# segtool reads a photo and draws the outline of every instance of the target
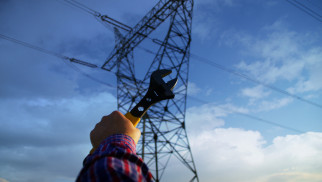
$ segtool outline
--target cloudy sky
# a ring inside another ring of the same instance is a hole
[[[189,90],[186,126],[200,181],[241,182],[301,182],[306,181],[315,182],[322,181],[322,43],[322,3],[318,0],[304,0],[299,2],[320,14],[313,17],[295,7],[289,1],[275,0],[266,1],[252,0],[200,0],[195,2],[194,11],[191,51],[193,55],[201,56],[234,72],[233,74],[201,61],[195,57],[190,57]],[[59,58],[8,41],[0,38],[0,182],[61,182],[74,181],[81,167],[82,161],[90,149],[89,132],[102,116],[108,114],[117,108],[116,100],[115,75],[99,69],[92,69],[69,63]],[[72,6],[61,0],[0,0],[0,34],[15,38],[57,53],[101,65],[114,46],[114,36],[110,28],[106,28],[91,15]],[[132,26],[144,16],[158,1],[154,0],[98,0],[89,2],[85,1],[81,2],[100,12]],[[183,175],[177,175],[182,170],[173,163],[165,173],[164,181],[180,181]],[[261,84],[252,82],[249,78],[258,80]],[[96,79],[89,79],[84,73]]]

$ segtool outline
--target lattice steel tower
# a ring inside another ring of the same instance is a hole
[[[132,28],[125,27],[129,30],[124,36],[115,28],[116,43],[115,47],[107,59],[102,68],[108,70],[116,69],[117,81],[117,89],[118,109],[123,113],[127,113],[145,94],[149,86],[150,76],[152,72],[158,69],[170,69],[173,71],[171,75],[178,78],[178,83],[174,89],[175,97],[173,100],[162,101],[151,107],[141,121],[138,126],[142,133],[141,139],[138,144],[137,151],[148,165],[156,181],[158,182],[166,171],[167,163],[172,161],[174,155],[181,163],[183,168],[188,169],[190,181],[199,181],[194,161],[192,155],[185,127],[185,118],[188,78],[189,63],[191,36],[191,28],[193,4],[193,0],[161,0]],[[147,71],[139,79],[134,68],[140,66],[134,64],[133,52],[139,48],[143,49],[139,45],[144,39],[151,40],[156,45],[155,54],[153,60],[146,60],[144,64],[148,64]],[[165,33],[162,39],[150,38],[150,34],[163,23],[167,27],[161,30]]]

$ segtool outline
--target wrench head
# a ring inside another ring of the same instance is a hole
[[[161,70],[157,70],[152,73],[151,76],[149,90],[154,92],[155,96],[159,101],[162,100],[175,98],[174,97],[173,89],[177,83],[178,79],[176,78],[166,82],[162,79],[173,72],[171,70],[163,69],[161,69]]]

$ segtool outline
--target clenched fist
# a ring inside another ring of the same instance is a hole
[[[110,115],[106,116],[103,117],[100,122],[96,124],[95,128],[91,131],[90,135],[90,139],[93,147],[92,151],[94,151],[99,146],[101,142],[109,136],[113,135],[114,134],[124,134],[129,136],[135,141],[136,145],[138,141],[141,135],[141,134],[140,130],[134,127],[130,120],[127,119],[123,114],[118,111],[113,111]]]

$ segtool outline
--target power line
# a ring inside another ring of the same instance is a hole
[[[243,78],[259,85],[261,85],[267,88],[283,94],[292,97],[296,99],[317,107],[322,108],[322,105],[319,104],[308,100],[301,97],[297,95],[291,93],[284,90],[271,85],[265,83],[256,79],[250,77],[242,73],[235,71],[237,70],[230,69],[224,66],[197,55],[192,53],[191,52],[191,57],[195,57],[198,61],[205,63],[219,69]],[[114,19],[109,17],[106,15],[103,16],[98,12],[80,3],[75,0],[63,0],[67,2],[72,1],[77,4],[82,6],[83,11],[85,8],[87,13],[88,12],[93,15],[99,15],[96,17],[101,17],[101,20],[109,23],[115,26],[123,29],[123,30],[130,31],[131,27],[128,26]],[[150,50],[140,46],[137,47],[151,54],[155,54],[154,52]],[[296,2],[307,9],[319,16],[321,17],[322,16],[318,14],[309,8],[302,4],[294,0]],[[153,40],[158,40],[148,36],[146,37],[154,42],[156,42]],[[118,23],[117,24],[113,23],[114,22]],[[290,0],[285,0],[288,1]],[[105,17],[104,19],[102,18]]]
[[[101,15],[100,13],[96,11],[81,3],[76,1],[77,0],[63,0],[67,3],[86,12],[93,15],[93,16],[100,17]]]
[[[85,5],[74,0],[61,0],[63,1],[69,5],[71,7],[77,8],[89,14],[93,15],[98,22],[99,22],[108,29],[113,32],[113,30],[112,26],[107,25],[109,24],[104,24],[101,19],[101,15],[100,12],[94,10]]]
[[[322,6],[319,6],[321,5],[314,3],[316,2],[312,2],[312,0],[307,0],[308,2],[314,6],[315,6],[321,10],[322,10]]]
[[[119,28],[126,31],[131,31],[132,29],[133,28],[129,26],[112,18],[107,15],[101,15],[101,13],[97,11],[92,9],[85,5],[81,3],[76,1],[77,0],[63,0],[66,2],[71,5],[92,15],[96,18],[97,21],[102,22],[106,22],[114,26],[115,27]],[[104,24],[102,25],[106,26],[109,29],[111,30],[112,29]]]
[[[220,69],[233,74],[244,78],[255,83],[259,84],[271,89],[287,95],[306,102],[316,106],[322,108],[322,106],[320,105],[304,99],[298,96],[291,94],[290,93],[272,86],[266,84],[255,79],[253,79],[243,74],[231,69],[225,67],[221,65],[207,59],[191,53],[191,56],[202,62]],[[83,61],[74,58],[70,58],[61,54],[41,48],[25,42],[0,34],[0,38],[7,40],[38,51],[51,55],[58,57],[65,60],[76,63],[93,68],[99,67],[96,65]],[[249,118],[265,123],[273,125],[289,130],[296,132],[303,133],[303,131],[296,129],[270,121],[248,114],[231,110],[220,106],[215,106],[229,111]],[[97,11],[93,10],[78,2],[74,0],[63,0],[97,17],[102,16]],[[99,83],[110,87],[115,88],[115,86],[101,81],[84,72],[73,64],[67,64],[76,71],[82,74],[92,80]],[[192,99],[205,104],[210,104],[210,103],[191,96],[188,96]],[[154,52],[148,49],[139,46],[139,48],[149,53],[154,54]]]
[[[315,12],[315,11],[301,3],[296,0],[290,1],[292,0],[285,0],[289,3],[299,9],[315,19],[321,22],[322,22],[321,15]]]
[[[219,105],[215,105],[215,107],[220,108],[224,110],[228,110],[228,111],[233,113],[236,114],[255,120],[259,122],[260,122],[272,125],[282,128],[299,133],[303,133],[305,132],[300,130],[284,125],[280,124],[276,122],[271,121],[264,119],[245,113],[233,110]],[[187,96],[190,98],[198,102],[205,104],[212,104],[209,102],[207,102],[203,100],[196,98],[192,96]]]
[[[281,93],[292,97],[318,107],[322,108],[322,105],[312,102],[283,90],[273,86],[267,84],[260,81],[256,79],[251,78],[248,76],[231,69],[227,68],[222,65],[216,63],[207,59],[206,59],[194,54],[191,54],[191,56],[197,58],[195,59],[202,62],[214,67],[230,73],[248,80],[265,87]],[[130,31],[130,27],[111,18],[107,16],[106,16],[105,20],[103,19],[101,14],[98,12],[89,8],[82,4],[82,8],[78,7],[81,9],[97,17],[97,21],[99,17],[101,21],[104,21],[109,23],[117,27],[127,31]],[[229,111],[252,119],[261,122],[272,125],[289,130],[300,133],[303,133],[303,131],[283,125],[282,125],[278,123],[266,120],[252,115],[244,113],[231,110]],[[151,54],[155,54],[154,52],[150,50],[140,46],[136,46],[139,48]],[[188,96],[191,98],[205,104],[209,104],[210,103]],[[113,20],[111,23],[108,19]],[[154,39],[147,37],[153,41]],[[76,2],[75,0],[70,0],[71,1]],[[79,5],[82,3],[76,3]],[[118,24],[113,23],[114,22],[117,22]],[[230,109],[224,108],[222,108],[228,110]],[[69,0],[64,0],[67,2]],[[119,24],[118,26],[119,23],[121,26],[120,28]],[[215,106],[218,107],[222,107],[220,106]],[[125,29],[122,27],[126,27]]]
[[[191,57],[195,57],[197,60],[222,70],[230,73],[248,80],[259,85],[261,85],[267,88],[283,94],[292,97],[296,99],[317,107],[322,108],[322,105],[319,104],[308,100],[279,88],[276,87],[265,83],[258,80],[250,77],[244,74],[231,69],[227,68],[224,66],[197,55],[192,53],[191,52]],[[126,29],[127,27],[129,29],[132,28],[116,20],[111,18],[106,15],[104,15],[105,18],[103,19],[100,13],[78,2],[74,0],[64,0],[67,2],[72,1],[77,4],[82,6],[82,7],[87,9],[87,12],[94,15],[94,16],[98,14],[102,21],[105,21],[115,26],[124,29],[122,30],[131,31]],[[296,0],[293,0],[296,2],[301,6],[308,10],[309,11],[320,17],[322,17],[322,16],[312,10]],[[155,54],[154,52],[150,50],[140,46],[137,47],[151,54]],[[153,40],[158,40],[148,36],[146,37],[154,42],[156,42]],[[115,24],[107,20],[109,19],[119,24],[119,25]],[[285,0],[291,3],[290,0]],[[121,26],[126,27],[126,28],[122,28]]]
[[[76,66],[71,64],[68,64],[68,62],[66,62],[71,68],[80,73],[86,77],[96,82],[112,88],[116,88],[117,87],[111,84],[107,83],[106,83],[86,73],[80,69]]]
[[[252,78],[244,74],[232,69],[230,69],[226,67],[208,59],[194,54],[191,54],[191,57],[195,57],[198,61],[205,63],[214,67],[222,70],[235,75],[243,78],[256,84],[263,86],[267,88],[283,94],[294,98],[301,101],[305,102],[309,104],[317,107],[322,108],[322,105],[319,104],[308,100],[303,98],[299,96],[286,91],[271,85],[265,83],[254,78]]]
[[[190,53],[190,56],[195,58],[195,60],[196,60],[214,67],[221,70],[240,77],[252,82],[258,85],[260,85],[272,90],[296,99],[306,103],[312,105],[316,107],[322,108],[322,105],[319,104],[308,100],[301,97],[297,95],[291,93],[284,90],[271,85],[265,83],[254,78],[252,78],[246,75],[235,70],[231,69],[219,64],[214,61],[208,59],[197,55],[193,53]],[[137,47],[151,54],[155,54],[154,52],[146,48],[139,46]]]
[[[80,60],[75,58],[71,58],[61,54],[45,49],[39,47],[13,38],[2,34],[0,34],[0,38],[1,38],[8,41],[30,48],[40,52],[60,58],[64,60],[69,60],[70,62],[79,64],[92,68],[98,68],[98,66],[94,64]],[[72,64],[67,64],[76,71],[82,74],[88,78],[94,81],[105,85],[109,87],[115,88],[116,87],[112,85],[101,81],[89,75]]]
[[[94,64],[87,62],[74,58],[70,58],[61,54],[45,49],[39,47],[23,41],[21,41],[17,39],[1,34],[0,33],[0,38],[4,39],[11,42],[22,45],[22,46],[30,48],[44,53],[50,55],[55,56],[62,59],[66,60],[70,60],[68,61],[76,63],[89,67],[94,68],[98,68],[98,66]]]
[[[47,50],[31,44],[21,41],[5,35],[1,34],[0,33],[0,38],[7,40],[14,43],[19,44],[26,47],[42,52],[46,54],[51,55],[58,57],[62,59],[70,59],[70,58],[61,54],[51,51]]]
[[[322,16],[315,11],[305,5],[300,2],[296,0],[292,0],[295,2],[305,9],[314,14],[314,15],[320,17],[318,18],[322,18]]]
[[[304,8],[315,15],[321,18],[322,18],[322,16],[310,8],[306,6],[300,2],[296,0],[292,0],[297,3]]]
[[[61,58],[65,60],[77,60],[77,61],[70,61],[73,62],[78,63],[79,60],[74,58],[70,58],[61,54],[56,53],[30,44],[13,38],[0,34],[0,37],[4,39],[30,48],[35,50],[40,51],[47,54],[53,55],[57,57]],[[302,132],[302,131],[292,128],[273,122],[269,121],[259,118],[258,117],[243,113],[234,111],[234,113],[248,117],[259,121],[277,126],[290,130],[297,132]],[[80,69],[74,65],[70,64],[67,64],[76,71],[82,74],[92,80],[99,83],[110,87],[114,88],[116,87],[112,85],[101,81],[84,72]],[[191,98],[200,102],[208,104],[210,103],[208,103],[199,99],[189,96]],[[148,50],[144,48],[142,48],[145,50]],[[83,62],[86,63],[88,62]],[[87,63],[90,64],[92,63]],[[84,65],[86,64],[81,64]]]

